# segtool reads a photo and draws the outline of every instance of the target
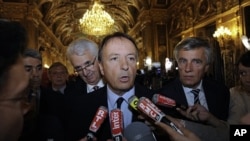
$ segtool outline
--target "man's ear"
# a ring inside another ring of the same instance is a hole
[[[103,67],[102,63],[97,64],[99,65],[100,71],[103,76],[104,74]]]

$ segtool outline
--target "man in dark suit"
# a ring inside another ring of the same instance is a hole
[[[174,50],[174,54],[178,65],[179,76],[174,80],[170,82],[164,86],[159,90],[159,93],[167,97],[174,99],[178,103],[189,107],[186,111],[178,109],[179,110],[168,108],[161,108],[167,113],[175,117],[183,119],[188,119],[200,123],[210,125],[214,127],[221,127],[226,128],[226,123],[220,120],[226,121],[228,117],[229,103],[229,89],[225,85],[220,83],[205,76],[207,72],[212,61],[212,49],[207,41],[197,37],[190,37],[185,39],[178,43]],[[196,133],[203,133],[201,128],[197,128]],[[205,138],[206,141],[210,135],[205,137],[201,137],[202,141]]]
[[[24,128],[21,136],[18,141],[29,140],[37,140],[41,141],[50,139],[62,141],[63,135],[62,137],[63,131],[62,123],[58,117],[60,112],[61,116],[63,110],[59,111],[63,104],[57,106],[65,100],[62,97],[61,99],[57,96],[51,91],[46,87],[42,86],[41,81],[42,83],[42,75],[43,71],[42,62],[42,57],[40,53],[36,50],[31,48],[26,48],[23,54],[24,67],[29,75],[29,86],[28,88],[30,92],[29,95],[29,102],[31,103],[31,107],[29,111],[25,116],[24,124]],[[55,108],[58,106],[59,108]]]
[[[133,39],[127,35],[122,33],[115,33],[106,37],[105,37],[100,47],[98,59],[101,72],[105,79],[108,84],[104,87],[88,95],[83,95],[78,97],[71,106],[68,123],[68,128],[66,132],[68,136],[68,140],[78,140],[85,137],[88,133],[88,129],[95,114],[99,106],[106,106],[109,112],[113,109],[117,108],[117,99],[122,97],[123,101],[120,108],[123,113],[124,124],[124,128],[132,122],[138,120],[138,113],[129,109],[129,104],[128,100],[131,96],[135,95],[138,97],[146,97],[151,98],[153,92],[149,90],[145,87],[134,83],[136,75],[136,63],[138,59],[138,50],[136,45]],[[101,141],[105,141],[108,139],[112,139],[109,115],[105,120],[101,127],[95,135],[97,139]]]
[[[65,97],[65,92],[68,88],[68,70],[65,65],[60,62],[56,62],[52,64],[48,70],[48,77],[50,81],[50,85],[48,87],[48,91],[45,96],[46,96],[46,98],[42,106],[43,106],[42,112],[44,112],[47,114],[53,115],[59,117],[63,117],[64,115],[64,109],[63,109]]]
[[[71,83],[65,93],[66,95],[70,95],[70,97],[73,95],[83,95],[91,92],[95,90],[97,87],[100,88],[104,86],[104,82],[103,82],[98,64],[98,59],[97,61],[98,53],[98,46],[95,42],[88,39],[82,38],[77,39],[72,42],[71,42],[67,49],[66,55],[69,60],[74,68],[74,69],[77,74],[78,75],[73,83]]]
[[[45,97],[44,97],[47,92],[47,88],[46,88],[41,85],[42,79],[42,74],[43,70],[42,63],[42,57],[40,53],[35,49],[31,48],[27,48],[24,50],[23,57],[24,67],[29,77],[29,84],[28,88],[29,94],[28,96],[30,104],[30,108],[29,112],[25,115],[24,122],[23,131],[19,141],[26,140],[38,140],[39,130],[39,117],[41,113],[41,106]]]
[[[104,82],[101,75],[98,63],[98,46],[94,41],[84,38],[80,38],[75,40],[70,43],[67,49],[66,55],[72,65],[77,76],[70,82],[68,86],[65,90],[65,104],[64,109],[65,113],[71,113],[71,107],[76,108],[78,107],[74,107],[75,104],[78,99],[82,99],[81,104],[84,104],[89,101],[87,97],[92,92],[97,88],[101,88],[104,86]],[[63,118],[64,128],[68,130],[68,123],[70,114],[65,114]],[[85,112],[84,108],[90,108],[85,106],[81,106]]]
[[[39,139],[42,140],[46,140],[50,139],[56,141],[63,141],[64,139],[63,129],[63,125],[65,114],[65,107],[64,109],[65,103],[65,91],[68,87],[68,82],[67,84],[68,76],[68,70],[65,65],[60,62],[56,62],[52,64],[48,70],[48,78],[50,82],[48,86],[47,92],[43,94],[43,98],[41,103],[40,116],[39,118],[40,122],[39,124],[40,128],[40,135]]]

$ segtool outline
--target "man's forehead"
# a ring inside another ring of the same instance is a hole
[[[40,60],[36,58],[29,57],[25,57],[24,59],[23,57],[24,63],[24,64],[31,65],[35,65],[33,64],[38,65],[42,64],[41,60]]]
[[[43,65],[41,64],[34,65],[32,64],[26,64],[23,66],[28,67],[41,67]]]

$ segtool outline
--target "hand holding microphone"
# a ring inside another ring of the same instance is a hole
[[[156,122],[155,124],[165,131],[170,136],[172,141],[201,141],[201,139],[199,137],[189,130],[182,126],[178,126],[178,127],[183,134],[180,134],[172,129],[172,128],[165,124],[161,122]],[[174,119],[171,119],[173,118],[168,117],[171,121]],[[175,123],[177,124],[176,121]]]

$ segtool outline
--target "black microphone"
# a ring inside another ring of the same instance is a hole
[[[113,138],[113,140],[116,141],[122,141],[123,134],[122,136],[123,128],[123,117],[122,112],[121,110],[117,108],[118,109],[115,109],[111,110],[110,115],[110,117],[111,131]]]
[[[154,135],[151,131],[150,127],[149,127],[145,124],[142,122],[133,122],[127,126],[124,130],[124,137],[129,141],[156,141],[156,139]]]
[[[172,99],[162,95],[158,94],[154,94],[152,98],[153,103],[155,103],[157,105],[163,106],[165,107],[177,109],[175,108],[181,108],[183,110],[187,110],[188,107],[184,105],[177,103],[176,102],[176,101]]]
[[[151,119],[155,121],[162,122],[168,125],[176,131],[181,134],[183,134],[179,128],[172,122],[165,117],[165,113],[164,113],[152,102],[147,98],[143,97],[141,97],[138,102],[137,109],[143,113]]]
[[[107,116],[108,112],[107,108],[103,106],[100,106],[97,111],[93,119],[89,128],[89,132],[90,131],[87,135],[87,139],[88,141],[92,141],[94,137],[94,135],[98,130],[101,126]]]

